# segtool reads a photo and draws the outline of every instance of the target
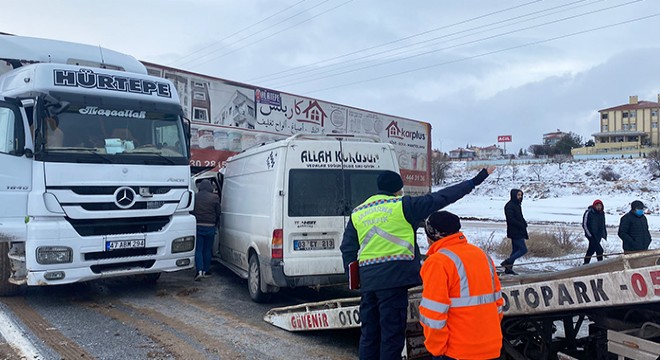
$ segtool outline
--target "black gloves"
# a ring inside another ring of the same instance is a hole
[[[485,167],[472,179],[472,183],[473,182],[475,187],[481,184],[489,175]]]

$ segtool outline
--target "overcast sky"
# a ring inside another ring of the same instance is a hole
[[[368,0],[186,0],[119,0],[107,1],[71,0],[24,0],[4,3],[0,15],[0,32],[93,44],[130,54],[137,58],[190,71],[431,123],[433,147],[446,151],[467,145],[487,146],[496,143],[498,135],[513,135],[513,142],[506,145],[509,153],[541,142],[541,134],[557,130],[576,132],[586,141],[599,130],[597,110],[626,103],[630,95],[638,95],[640,100],[657,101],[660,90],[660,0],[542,0],[502,1],[482,0],[460,1],[419,0],[406,1]]]

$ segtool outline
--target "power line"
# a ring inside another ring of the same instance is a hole
[[[352,63],[361,60],[385,54],[423,44],[437,40],[468,32],[482,28],[492,28],[482,31],[469,34],[464,36],[451,39],[456,40],[476,35],[482,33],[534,20],[563,12],[577,9],[581,7],[589,6],[595,3],[605,1],[603,0],[597,0],[591,3],[578,6],[568,9],[558,11],[548,14],[539,16],[502,26],[498,27],[492,27],[493,25],[505,23],[518,19],[527,17],[532,15],[546,12],[583,2],[588,0],[580,0],[570,3],[529,13],[483,25],[463,30],[410,44],[387,50],[362,56],[357,58],[347,60],[327,66],[330,67],[335,67],[339,65]],[[317,75],[325,74],[348,68],[354,65],[349,65],[343,67],[331,69],[316,68],[303,71],[296,74],[289,75],[295,77],[307,73],[313,72]],[[409,51],[405,51],[392,54],[383,58],[377,60],[381,60],[393,57],[407,53]],[[283,75],[270,80],[275,80],[289,76]],[[297,80],[305,79],[309,77],[302,77]],[[443,42],[433,44],[437,45]]]
[[[202,65],[209,62],[209,61],[218,59],[235,52],[243,49],[270,38],[285,31],[309,21],[310,21],[329,12],[347,4],[354,0],[348,0],[340,4],[324,11],[307,19],[273,33],[265,37],[252,42],[245,45],[222,54],[218,56],[213,57],[191,66],[194,68]],[[263,29],[251,35],[238,40],[238,41],[229,45],[233,45],[247,38],[265,31],[269,29]],[[212,54],[216,53],[224,48],[220,48],[206,54],[199,58],[194,60],[199,60]],[[278,25],[285,21],[294,17],[302,13],[302,12],[285,19],[273,25],[274,26]],[[307,10],[307,11],[317,7],[331,0],[325,0],[319,4]]]
[[[279,85],[279,87],[295,85],[347,74],[375,67],[389,64],[406,60],[454,48],[466,45],[468,45],[516,33],[527,30],[561,22],[596,13],[609,10],[620,7],[643,1],[644,0],[636,0],[625,3],[587,12],[559,19],[518,29],[490,36],[466,42],[432,50],[417,54],[395,59],[382,62],[381,63],[364,66],[350,70],[348,70],[333,74],[308,79],[310,80],[295,81]]]
[[[469,60],[525,47],[536,45],[583,34],[627,24],[660,16],[660,12],[654,14],[621,22],[580,31],[542,40],[527,43],[511,47],[501,49],[480,54],[445,62],[394,73],[359,81],[347,83],[330,87],[305,92],[308,93],[316,93],[348,86],[365,83],[415,72]]]
[[[359,53],[393,44],[440,30],[452,27],[470,22],[497,14],[509,11],[533,4],[543,0],[535,0],[523,4],[485,14],[472,18],[457,22],[452,24],[439,27],[418,33],[395,40],[348,53],[309,64],[304,65],[285,70],[268,75],[264,75],[253,79],[248,80],[248,82],[257,81],[263,81],[273,76],[320,64],[339,59]],[[587,0],[579,0],[583,2]]]
[[[264,22],[302,3],[307,0],[302,0],[277,12],[241,29],[221,39],[214,42],[208,46],[194,51],[169,63],[170,65],[177,62],[196,54],[211,47],[221,43],[230,38],[240,33]]]

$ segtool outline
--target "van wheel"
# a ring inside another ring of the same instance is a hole
[[[8,256],[8,253],[10,244],[7,242],[0,242],[0,296],[9,296],[16,295],[21,287],[11,283],[8,280],[11,275],[11,261]]]
[[[259,261],[257,255],[253,253],[249,258],[248,281],[248,288],[250,296],[252,300],[258,303],[268,302],[271,297],[271,293],[266,293],[261,291],[261,277],[260,266]]]

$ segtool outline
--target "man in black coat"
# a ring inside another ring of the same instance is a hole
[[[584,260],[584,264],[589,264],[592,256],[596,253],[598,261],[602,261],[604,251],[600,243],[601,239],[607,239],[607,233],[605,219],[604,206],[601,200],[595,200],[592,205],[588,207],[583,216],[582,225],[585,233],[585,237],[589,240],[589,245]]]
[[[504,209],[507,226],[507,237],[511,239],[512,243],[512,251],[510,257],[503,261],[501,264],[505,269],[505,274],[517,275],[512,268],[515,260],[521,257],[528,252],[525,242],[529,237],[527,231],[527,224],[523,216],[521,204],[523,199],[523,192],[518,189],[512,189],[510,193],[510,199],[505,206]]]
[[[644,215],[644,209],[646,208],[642,202],[638,200],[636,200],[631,203],[631,210],[621,218],[619,226],[618,235],[622,240],[623,249],[625,253],[648,250],[651,240],[647,219]]]

